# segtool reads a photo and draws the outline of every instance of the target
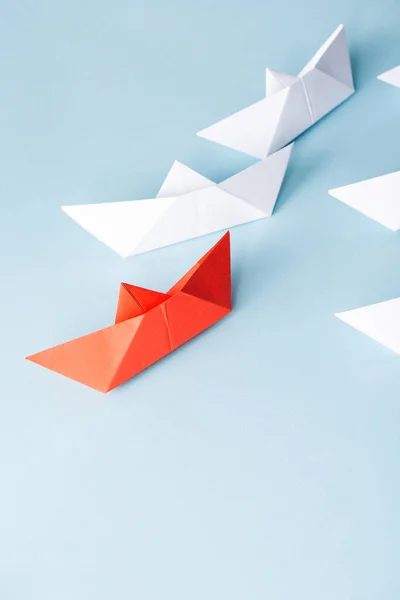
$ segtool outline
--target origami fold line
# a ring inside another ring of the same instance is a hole
[[[340,25],[302,70],[297,77],[268,69],[266,71],[266,97],[197,133],[198,136],[259,158],[263,158],[281,149],[353,94],[354,88],[348,46],[343,25]]]
[[[380,80],[392,85],[396,87],[400,87],[400,65],[397,66],[381,74],[377,77]]]
[[[230,236],[228,231],[166,294],[127,284],[121,283],[117,310],[114,325],[27,357],[31,361],[99,391],[105,393],[125,382],[223,318],[232,310],[231,297]]]
[[[395,298],[390,300],[351,310],[335,314],[335,316],[354,328],[364,334],[390,349],[400,355],[400,298]]]
[[[175,161],[156,198],[121,202],[66,206],[61,207],[69,216],[90,233],[124,258],[179,242],[267,217],[272,214],[286,171],[292,148],[292,144],[277,153],[247,168],[235,175],[217,184],[181,163]]]
[[[393,231],[400,230],[400,170],[392,173],[358,182],[345,186],[329,190],[329,194],[351,207],[383,225]]]

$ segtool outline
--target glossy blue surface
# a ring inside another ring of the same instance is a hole
[[[328,196],[327,189],[399,169],[400,91],[375,79],[378,74],[400,63],[398,0],[273,1],[269,0],[145,0],[26,0],[3,2],[0,6],[1,258],[0,597],[5,600],[102,600],[136,598],[142,600],[398,600],[400,592],[399,553],[400,357],[332,317],[333,313],[400,295],[400,237]],[[296,74],[341,21],[345,24],[351,48],[357,94],[298,139],[274,217],[232,230],[234,312],[223,321],[107,397],[25,361],[24,356],[112,323],[120,280],[165,291],[219,238],[217,234],[124,261],[81,229],[59,210],[62,204],[125,200],[154,195],[175,158],[219,181],[252,163],[250,158],[196,137],[195,132],[263,96],[265,66]]]

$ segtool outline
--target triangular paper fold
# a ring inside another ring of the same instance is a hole
[[[143,200],[70,206],[62,207],[65,212],[87,231],[123,257],[127,257],[214,232],[270,216],[273,211],[287,168],[292,149],[291,145],[283,149],[218,184],[211,181],[181,163],[175,162],[160,190],[162,197]],[[181,195],[163,196],[173,191]]]
[[[400,298],[396,298],[390,300],[336,314],[335,316],[359,331],[375,340],[400,355]]]
[[[164,294],[159,292],[136,286],[125,283],[121,283],[116,315],[115,322],[116,323],[144,314],[169,298],[168,294]]]
[[[126,381],[206,329],[231,312],[230,235],[228,231],[189,271],[166,295],[128,284],[121,285],[115,324],[111,326],[30,356],[26,359],[102,392],[107,392]]]
[[[294,84],[272,97],[267,97],[268,106],[270,106],[272,98],[275,98],[275,103],[282,98],[283,102],[278,118],[272,118],[272,114],[270,110],[267,121],[269,127],[267,139],[268,139],[268,146],[267,155],[278,151],[285,146],[313,124],[313,117],[311,107],[310,99],[305,93],[305,88],[302,80],[298,80]],[[278,113],[274,112],[274,117],[278,117]]]
[[[26,358],[32,362],[100,391],[105,392],[111,389],[111,382],[121,362],[128,351],[145,316],[141,315],[134,318],[59,345]]]
[[[297,77],[302,77],[314,69],[318,69],[349,88],[354,89],[351,65],[347,41],[345,31],[343,25],[340,25],[320,48],[308,64],[303,68]]]
[[[292,144],[271,155],[267,159],[258,162],[241,172],[227,179],[218,185],[219,188],[259,209],[266,216],[272,215],[278,195],[282,185],[293,146]]]
[[[173,295],[180,291],[211,303],[219,305],[229,310],[232,309],[230,277],[231,268],[230,261],[226,258],[231,255],[229,250],[230,244],[229,236],[225,235],[211,250],[206,253],[190,271],[169,290],[168,294]],[[218,273],[218,278],[215,277],[215,273]]]
[[[267,68],[266,71],[266,96],[271,95],[291,86],[294,82],[298,80],[298,77],[288,74],[281,72],[275,71],[271,69]]]
[[[239,111],[198,132],[198,136],[259,158],[263,158],[282,148],[354,93],[354,87],[348,46],[344,28],[341,24],[329,38],[297,77],[291,76],[267,69],[266,74],[266,98]]]
[[[179,196],[191,192],[197,191],[214,185],[214,182],[179,161],[175,161],[172,166],[157,195],[158,198],[162,198],[174,196]]]
[[[400,65],[399,65],[385,72],[378,76],[378,79],[392,85],[396,87],[400,87]]]
[[[267,157],[275,130],[283,112],[289,88],[285,87],[281,91],[269,94],[263,99],[242,109],[210,126],[198,132],[197,136],[261,159]]]
[[[304,75],[302,80],[304,85],[311,112],[313,123],[317,122],[332,110],[332,105],[336,106],[353,93],[340,81],[316,67]]]
[[[400,230],[400,170],[392,173],[329,190],[329,194],[374,220],[380,223],[393,231]]]

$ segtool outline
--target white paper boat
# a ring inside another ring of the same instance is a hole
[[[302,70],[297,77],[266,69],[266,94],[265,98],[198,132],[198,136],[259,158],[263,158],[281,149],[353,94],[354,88],[348,46],[344,28],[341,24],[319,50],[312,59]]]
[[[238,225],[267,217],[272,214],[286,171],[293,144],[217,184],[179,162],[174,163],[156,198],[121,202],[64,206],[63,211],[90,233],[123,257],[127,257]]]

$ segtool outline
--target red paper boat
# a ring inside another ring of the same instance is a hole
[[[120,385],[220,320],[231,311],[230,236],[228,232],[165,294],[123,283],[120,288],[115,324],[109,327],[30,356],[27,359],[104,393]]]

